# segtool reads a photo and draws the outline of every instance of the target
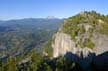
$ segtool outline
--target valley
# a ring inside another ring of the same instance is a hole
[[[5,22],[1,22],[0,24],[2,24],[0,27],[3,27],[1,28],[0,37],[0,58],[1,56],[0,65],[0,71],[103,71],[101,70],[107,71],[108,69],[108,23],[107,18],[108,20],[108,15],[103,15],[94,11],[84,11],[77,14],[66,19],[56,19],[52,17],[48,17],[48,19],[30,19],[16,20],[6,21],[6,25]]]

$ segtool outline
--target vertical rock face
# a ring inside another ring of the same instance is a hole
[[[84,69],[89,69],[91,64],[93,61],[96,62],[95,65],[101,64],[103,63],[103,68],[106,62],[107,65],[108,58],[108,54],[104,52],[107,52],[108,50],[108,22],[102,19],[101,17],[104,17],[100,15],[93,12],[93,13],[88,12],[90,13],[85,12],[87,13],[79,13],[81,14],[68,18],[70,19],[65,20],[63,25],[59,30],[55,36],[54,42],[52,46],[53,48],[53,57],[63,56],[69,61],[71,60],[77,63]],[[100,18],[99,20],[96,16],[100,17]],[[101,62],[102,59],[103,62]]]
[[[95,33],[93,35],[93,40],[95,44],[95,46],[93,50],[96,54],[97,55],[98,55],[107,51],[108,51],[108,35],[103,35]]]
[[[85,59],[87,57],[89,53],[93,53],[94,52],[90,49],[85,47],[86,48],[82,48],[79,46],[76,47],[76,45],[75,41],[72,40],[70,36],[64,33],[58,32],[57,33],[55,36],[55,39],[53,45],[52,43],[53,51],[53,57],[63,56],[64,55],[68,52],[70,52],[79,56],[80,58],[81,54],[82,54]]]
[[[89,66],[93,59],[94,55],[93,51],[90,49],[86,47],[84,48],[79,47],[81,46],[77,47],[75,45],[75,41],[72,41],[70,36],[64,33],[58,32],[55,36],[55,40],[52,46],[53,48],[53,57],[64,56],[67,60],[68,61],[72,60],[73,61],[77,63],[83,68],[89,68]]]
[[[53,57],[57,57],[61,55],[61,56],[67,54],[65,53],[69,52],[75,53],[76,48],[75,47],[75,42],[70,39],[72,38],[68,35],[67,34],[58,32],[55,36],[55,40],[53,46],[52,44],[53,50]]]
[[[72,40],[70,36],[68,34],[61,32],[57,32],[55,36],[54,42],[52,46],[53,48],[53,57],[64,56],[66,56],[64,57],[68,60],[71,60],[77,63],[83,68],[85,69],[86,68],[88,69],[93,61],[96,61],[94,62],[96,66],[100,64],[102,64],[102,60],[103,62],[103,67],[104,65],[104,60],[107,60],[108,58],[108,57],[106,57],[108,54],[106,56],[105,53],[103,53],[108,51],[108,42],[107,44],[108,40],[108,36],[106,35],[101,35],[94,33],[93,36],[92,41],[95,42],[95,47],[92,49],[85,47],[86,48],[82,48],[78,45],[76,48],[76,42]],[[97,56],[94,55],[96,54]],[[98,67],[99,68],[102,66]]]
[[[73,61],[79,64],[79,66],[83,69],[90,69],[92,65],[91,66],[92,62],[96,68],[99,69],[105,69],[105,66],[108,66],[108,52],[107,52],[108,50],[108,42],[107,44],[108,40],[108,36],[107,35],[103,35],[95,33],[93,33],[92,41],[93,41],[95,45],[93,49],[87,48],[88,47],[82,48],[81,49],[80,45],[77,45],[76,47],[76,42],[71,39],[70,35],[67,34],[62,32],[57,32],[55,36],[54,42],[52,46],[53,48],[53,57],[63,56],[65,57],[67,61]],[[106,51],[107,53],[105,53]],[[86,36],[87,38],[87,35]]]

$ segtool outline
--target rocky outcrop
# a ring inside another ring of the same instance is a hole
[[[55,39],[53,45],[52,43],[53,51],[53,57],[56,57],[64,55],[68,52],[72,52],[70,53],[76,54],[80,56],[81,52],[84,56],[82,57],[86,58],[88,53],[90,52],[93,53],[93,51],[91,49],[87,48],[81,48],[80,46],[76,46],[76,42],[72,40],[70,36],[64,33],[58,32],[57,33],[55,36]]]
[[[108,51],[108,35],[103,35],[95,33],[93,35],[93,41],[95,45],[95,48],[94,46],[93,50],[96,54],[97,55],[98,55],[107,51]]]
[[[68,35],[67,34],[58,32],[55,36],[54,44],[52,45],[53,49],[53,57],[56,57],[61,56],[67,53],[68,52],[70,52],[75,53],[76,49],[75,46],[75,42],[70,39],[72,38]]]
[[[63,56],[65,57],[67,61],[73,61],[79,64],[82,69],[90,69],[90,67],[93,61],[96,61],[94,62],[96,66],[97,66],[99,62],[101,62],[100,60],[103,60],[103,64],[104,63],[104,59],[102,56],[102,58],[100,57],[101,59],[99,59],[99,56],[98,55],[103,53],[107,51],[108,50],[107,48],[108,44],[105,42],[108,42],[108,39],[106,37],[108,36],[103,36],[95,34],[92,36],[94,36],[92,40],[94,40],[92,41],[97,43],[95,43],[96,47],[95,45],[94,49],[86,48],[88,47],[82,48],[78,45],[79,46],[76,46],[76,42],[72,40],[70,36],[66,34],[61,32],[57,32],[56,36],[55,34],[55,39],[53,45],[52,43],[53,51],[53,57]],[[104,58],[106,59],[108,59],[108,57]],[[102,47],[103,45],[103,49]],[[98,68],[100,68],[99,66]]]
[[[53,57],[63,56],[69,61],[71,60],[77,63],[81,66],[81,68],[85,69],[87,68],[88,70],[93,61],[97,62],[96,61],[98,62],[94,64],[96,65],[100,62],[97,61],[103,60],[103,66],[104,64],[104,60],[107,60],[108,58],[107,56],[108,54],[105,55],[105,54],[103,55],[103,53],[108,51],[108,31],[107,33],[108,27],[106,27],[108,22],[102,19],[103,18],[99,19],[96,16],[97,15],[99,17],[104,17],[100,15],[95,13],[95,12],[91,13],[83,12],[78,15],[68,18],[70,19],[65,20],[63,25],[55,35],[55,37],[54,41],[52,45],[53,51]],[[104,55],[106,56],[104,58],[100,56],[105,56]],[[105,17],[104,19],[106,19]],[[105,63],[107,63],[106,61]],[[95,14],[95,17],[94,15]],[[98,60],[99,59],[101,60]]]

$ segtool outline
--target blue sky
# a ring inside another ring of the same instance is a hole
[[[108,14],[108,0],[0,0],[0,20],[16,19],[27,18],[44,18],[48,16],[54,16],[60,18],[66,18],[74,15],[82,11],[89,11],[94,10],[102,14]]]

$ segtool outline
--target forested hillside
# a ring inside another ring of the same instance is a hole
[[[61,19],[52,19],[36,18],[38,19],[33,18],[30,18],[26,19],[12,20],[4,21],[0,21],[0,61],[3,61],[1,60],[5,61],[6,58],[7,60],[7,58],[21,55],[26,56],[31,50],[35,48],[38,49],[40,50],[38,51],[42,51],[42,48],[47,42],[51,37],[57,30],[61,24],[63,20]]]

